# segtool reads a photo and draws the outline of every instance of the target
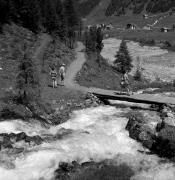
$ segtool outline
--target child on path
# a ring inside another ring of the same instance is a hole
[[[52,80],[52,87],[55,88],[57,87],[57,72],[54,67],[52,69],[51,67],[51,72],[50,73]]]

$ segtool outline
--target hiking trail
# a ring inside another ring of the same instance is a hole
[[[68,68],[67,67],[66,74],[64,84],[67,88],[71,88],[71,89],[87,92],[95,91],[100,90],[102,89],[92,87],[88,88],[88,87],[81,86],[77,83],[76,83],[75,79],[77,74],[81,69],[83,65],[86,61],[85,55],[83,51],[84,51],[85,47],[82,42],[77,42],[77,46],[75,50],[76,54],[76,59],[72,62]]]

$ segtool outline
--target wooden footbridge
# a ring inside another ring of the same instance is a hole
[[[159,105],[166,104],[175,105],[175,98],[173,97],[167,97],[159,95],[149,94],[138,94],[130,95],[119,94],[114,91],[108,90],[95,89],[90,92],[99,98],[106,100],[115,100],[131,102],[136,103],[153,104]]]

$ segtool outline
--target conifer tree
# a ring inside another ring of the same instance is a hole
[[[64,0],[66,1],[58,0],[0,0],[0,25],[4,25],[2,24],[9,22],[13,22],[15,23],[31,30],[34,32],[39,32],[37,31],[41,29],[39,28],[44,28],[47,32],[56,34],[61,38],[59,39],[64,40],[68,37],[70,40],[71,47],[75,39],[75,32],[79,30],[79,23],[80,25],[79,19],[76,13],[73,0]]]
[[[88,38],[89,32],[88,34],[88,30],[87,27],[84,33],[84,42],[86,49],[86,53],[88,50]]]
[[[75,10],[75,8],[72,0],[65,0],[64,3],[64,9],[67,28],[68,45],[71,48],[73,48],[73,46],[75,39],[75,32],[78,25],[79,20]]]
[[[101,28],[91,27],[89,31],[87,28],[84,35],[85,39],[86,49],[88,51],[97,52],[99,54],[101,51],[103,47],[103,34],[101,30]]]
[[[97,38],[96,27],[92,27],[90,28],[89,37],[90,35],[89,39],[89,43],[90,47],[89,47],[91,51],[96,52],[97,42],[96,43]]]
[[[73,0],[65,0],[64,5],[65,13],[66,21],[68,28],[75,29],[75,28],[78,24],[79,20],[78,19],[77,12],[76,14],[75,8],[73,2]]]
[[[114,57],[116,58],[114,62],[114,64],[117,70],[118,71],[123,74],[127,72],[130,72],[133,66],[132,65],[132,60],[129,54],[126,43],[123,39],[120,45],[119,51],[118,51],[116,56]]]
[[[50,0],[43,0],[40,2],[41,6],[42,22],[42,23],[44,27],[47,31],[49,33],[51,33],[57,30],[58,28],[58,23],[57,25],[58,19],[56,13],[56,11],[54,1]]]
[[[9,21],[12,21],[21,25],[35,32],[37,31],[39,26],[38,26],[40,18],[40,10],[38,0],[8,0],[9,12]]]
[[[56,0],[55,4],[57,18],[58,28],[57,32],[59,37],[60,37],[61,40],[65,40],[66,35],[67,33],[66,26],[66,22],[64,14],[64,9],[63,4],[61,0]]]
[[[39,5],[37,0],[25,0],[23,6],[22,8],[21,6],[20,17],[21,22],[22,20],[22,25],[27,28],[35,32],[37,32],[40,18],[40,10]]]
[[[14,1],[16,0],[9,0],[9,20],[15,22],[15,23],[19,23],[19,20],[20,16],[18,10],[20,9],[21,5],[20,1],[18,0]]]
[[[101,59],[100,55],[101,51],[103,48],[103,41],[102,43],[103,39],[103,34],[101,30],[101,28],[97,28],[96,35],[97,33],[96,45],[97,59],[98,65],[101,66]]]
[[[103,32],[102,34],[101,28],[97,28],[97,33],[96,31],[97,35],[96,42],[97,43],[96,48],[98,53],[100,53],[103,48]]]
[[[27,103],[33,98],[39,96],[39,82],[35,67],[33,63],[31,58],[29,57],[28,53],[25,52],[24,56],[23,57],[20,62],[19,67],[19,72],[16,78],[16,86],[19,91],[19,98],[24,102],[22,103]]]
[[[5,0],[0,0],[0,25],[5,23],[8,22],[9,8],[9,1]]]
[[[79,27],[78,34],[80,38],[82,36],[83,24],[81,18],[79,21]]]

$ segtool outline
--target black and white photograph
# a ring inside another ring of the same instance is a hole
[[[0,0],[0,180],[175,180],[175,0]]]

